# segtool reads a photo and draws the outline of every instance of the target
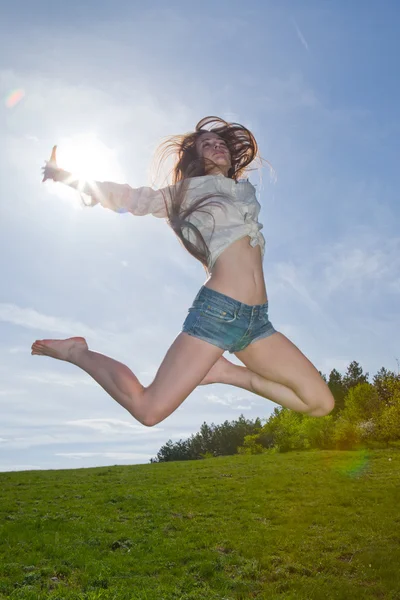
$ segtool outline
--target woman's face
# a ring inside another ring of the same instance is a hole
[[[231,167],[231,156],[225,141],[217,134],[210,132],[205,132],[204,134],[200,135],[196,142],[196,148],[198,156],[205,159],[205,168],[206,174],[216,174],[221,173],[227,176],[228,172]]]

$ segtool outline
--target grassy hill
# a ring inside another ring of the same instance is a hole
[[[392,449],[361,451],[316,451],[281,454],[241,455],[198,461],[70,470],[0,473],[0,598],[39,600],[192,600],[280,599],[329,600],[400,599],[400,450]]]

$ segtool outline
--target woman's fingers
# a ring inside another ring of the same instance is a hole
[[[52,149],[51,155],[49,161],[46,161],[45,165],[46,166],[42,168],[43,173],[43,177],[42,182],[46,181],[48,179],[53,179],[54,173],[55,170],[58,169],[56,155],[57,145],[54,145]]]
[[[42,167],[43,177],[42,182],[44,182],[49,179],[52,179],[52,173],[53,171],[49,162],[46,161],[46,163],[44,167]]]
[[[56,166],[57,162],[56,155],[57,145],[54,145],[52,149],[52,150],[49,162],[52,163],[54,163]]]
[[[50,179],[55,180],[55,175],[61,170],[57,167],[58,166],[50,163],[51,162],[46,162],[46,166],[42,168],[43,176],[42,182],[47,181],[45,180]]]

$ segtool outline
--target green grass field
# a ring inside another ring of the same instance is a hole
[[[1,473],[0,598],[15,599],[156,600],[317,599],[329,600],[400,599],[400,450],[393,449],[365,451],[317,451],[281,454],[239,455],[197,461],[56,471]]]

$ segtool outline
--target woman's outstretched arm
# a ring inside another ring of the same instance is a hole
[[[75,179],[71,173],[58,167],[56,157],[56,146],[54,146],[51,155],[50,160],[46,162],[43,172],[43,182],[49,179],[69,186],[91,197],[91,203],[87,206],[93,206],[99,203],[106,208],[118,212],[130,212],[137,216],[141,216],[151,214],[156,217],[165,218],[167,217],[163,190],[154,190],[148,187],[133,188],[127,184],[121,184],[113,182],[83,181]]]

